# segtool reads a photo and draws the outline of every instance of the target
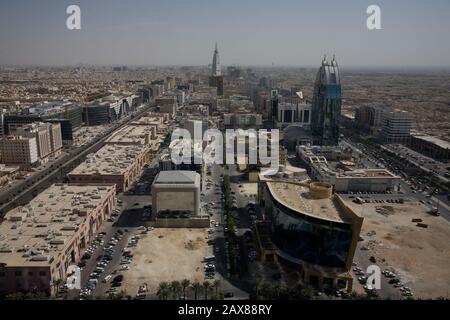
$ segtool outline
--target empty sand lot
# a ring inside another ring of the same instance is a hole
[[[202,261],[205,256],[212,255],[212,249],[208,247],[206,241],[207,233],[206,229],[175,229],[157,228],[142,236],[137,246],[133,251],[134,257],[129,270],[124,273],[125,279],[123,283],[123,289],[132,295],[136,294],[140,285],[147,282],[149,294],[155,294],[160,282],[187,279],[202,282],[204,278]]]
[[[425,207],[419,203],[413,202],[402,204],[370,204],[358,205],[347,201],[352,208],[364,218],[361,234],[365,241],[360,245],[368,247],[367,255],[375,257],[382,270],[389,269],[395,272],[406,285],[413,288],[415,298],[436,298],[440,296],[447,297],[450,290],[450,244],[449,240],[450,232],[450,223],[442,217],[436,217],[427,213]],[[418,227],[416,222],[412,222],[412,219],[420,219],[429,227],[425,228]],[[370,235],[372,231],[376,231],[375,235]]]

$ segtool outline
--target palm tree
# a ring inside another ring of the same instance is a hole
[[[260,279],[259,277],[254,281],[254,285],[253,289],[255,294],[255,298],[259,298],[257,297],[259,296],[262,283],[261,277]]]
[[[272,292],[273,298],[277,300],[279,299],[280,295],[283,290],[283,288],[281,284],[280,283],[276,283],[272,288],[271,290]]]
[[[194,290],[194,297],[196,301],[198,298],[198,294],[202,287],[200,283],[196,281],[197,282],[195,282],[191,285],[193,290]]]
[[[170,287],[168,283],[166,282],[161,282],[158,287],[157,294],[158,298],[161,300],[166,300],[168,299]]]
[[[208,290],[209,290],[211,285],[209,281],[204,281],[203,284],[205,298],[203,299],[207,300],[208,294]]]
[[[221,280],[215,279],[213,283],[213,287],[215,288],[215,294],[217,298],[218,295],[218,290],[220,285],[220,281]]]
[[[184,279],[181,281],[181,285],[183,290],[183,295],[185,301],[186,299],[186,293],[187,289],[190,285],[191,284],[190,280],[186,279]]]
[[[170,283],[170,287],[172,291],[173,300],[177,300],[179,298],[179,294],[181,290],[181,285],[179,281],[173,281]]]
[[[59,293],[60,287],[63,283],[63,280],[60,278],[53,280],[53,286],[55,287],[56,291],[56,293]]]

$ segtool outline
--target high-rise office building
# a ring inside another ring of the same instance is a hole
[[[332,61],[328,62],[324,56],[322,64],[317,74],[314,90],[314,96],[313,96],[311,125],[314,138],[314,142],[320,145],[337,145],[339,140],[339,121],[341,114],[341,87],[339,70],[338,65],[334,57]]]
[[[396,109],[388,112],[383,112],[382,119],[381,138],[382,142],[387,143],[408,143],[410,140],[410,136],[412,124],[412,119],[411,114],[405,111]]]
[[[216,43],[214,54],[213,53],[212,70],[211,75],[209,79],[209,86],[212,87],[216,87],[217,89],[217,95],[219,96],[223,96],[224,92],[224,87],[223,76],[221,70],[220,64],[219,53],[218,48]]]
[[[216,42],[215,49],[213,56],[212,69],[212,74],[210,74],[214,77],[223,75],[221,73],[220,61],[218,47]]]

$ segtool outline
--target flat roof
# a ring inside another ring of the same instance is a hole
[[[51,258],[65,252],[66,248],[71,245],[73,237],[80,225],[87,223],[87,218],[89,214],[105,201],[113,186],[102,185],[102,186],[54,184],[42,192],[27,205],[13,209],[5,214],[5,220],[0,225],[0,263],[9,266],[48,266],[51,262]]]
[[[280,203],[293,210],[314,217],[335,222],[347,223],[351,223],[352,219],[346,215],[332,198],[318,199],[312,197],[309,192],[309,188],[298,184],[290,183],[283,181],[267,181],[268,188],[273,197]]]
[[[154,127],[149,125],[148,126],[138,125],[127,125],[117,131],[106,140],[106,143],[110,143],[139,144],[146,144],[146,138],[149,143],[152,133],[154,133]]]
[[[198,184],[199,186],[200,180],[200,176],[197,172],[193,171],[186,171],[178,170],[176,171],[161,171],[156,178],[154,184]]]
[[[147,152],[148,148],[138,145],[129,145],[107,144],[95,153],[87,156],[86,160],[69,173],[69,175],[122,175],[126,173],[134,163],[137,157],[143,153]]]
[[[430,142],[444,149],[450,149],[450,142],[446,141],[443,140],[436,137],[431,136],[427,135],[417,135],[413,137],[415,138]]]
[[[164,120],[164,117],[162,116],[143,116],[138,119],[131,122],[131,125],[158,125],[163,124]]]

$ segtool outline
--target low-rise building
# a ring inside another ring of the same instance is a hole
[[[117,131],[110,136],[106,141],[107,144],[132,145],[143,145],[147,146],[151,144],[151,141],[156,138],[156,126],[132,125],[127,125]]]
[[[0,293],[5,294],[26,291],[36,291],[54,294],[56,289],[55,283],[59,279],[64,280],[67,276],[67,271],[70,266],[78,263],[88,245],[92,242],[102,223],[112,211],[115,205],[115,185],[89,186],[84,185],[80,186],[73,185],[55,184],[45,190],[25,206],[18,207],[6,213],[5,219],[0,225]]]
[[[395,190],[398,186],[401,179],[385,169],[373,169],[357,167],[356,164],[346,152],[340,153],[341,148],[333,147],[318,147],[298,146],[297,151],[301,160],[307,165],[309,174],[314,180],[331,184],[336,192],[358,191],[381,192],[389,190]],[[325,148],[325,152],[321,153],[322,148]]]
[[[199,174],[193,171],[161,171],[157,176],[152,186],[152,206],[153,216],[157,219],[158,217],[165,218],[175,217],[174,216],[187,218],[200,215],[200,193],[201,179]]]
[[[430,157],[436,160],[444,162],[450,162],[450,143],[441,139],[427,135],[422,135],[418,134],[416,135],[412,135],[411,138],[410,147],[414,150],[425,155]]]
[[[18,175],[20,171],[20,167],[18,166],[7,166],[3,164],[0,164],[0,185],[3,185],[7,183],[13,179]]]
[[[124,192],[128,190],[136,176],[142,172],[144,166],[150,159],[149,148],[141,145],[133,145],[107,144],[95,153],[87,156],[86,160],[68,174],[68,178],[71,183],[82,184],[97,184],[101,183],[108,184],[115,184],[117,192]]]

